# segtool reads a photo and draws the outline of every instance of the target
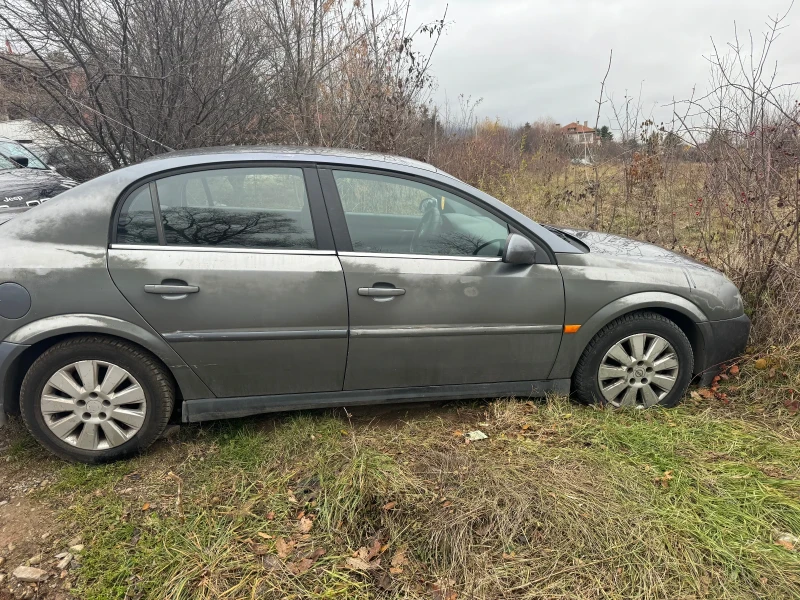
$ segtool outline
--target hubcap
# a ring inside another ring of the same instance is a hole
[[[127,370],[108,362],[96,360],[74,362],[56,371],[45,384],[40,401],[41,410],[46,426],[62,441],[84,450],[104,450],[118,446],[135,436],[143,425],[146,412],[146,400],[143,389],[138,382]]]
[[[610,348],[603,358],[598,371],[598,381],[602,395],[608,403],[616,407],[625,407],[646,408],[657,404],[664,399],[676,383],[679,370],[678,358],[672,346],[662,337],[652,334],[637,334],[623,339]]]

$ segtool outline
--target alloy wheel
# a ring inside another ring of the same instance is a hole
[[[44,387],[40,400],[41,413],[49,430],[65,443],[84,450],[105,450],[121,445],[135,436],[144,424],[147,406],[144,390],[139,383],[128,371],[117,365],[102,360],[83,360],[62,367],[50,377]]]
[[[598,370],[598,381],[601,392],[606,402],[615,407],[624,407],[647,408],[659,403],[668,395],[676,383],[680,367],[678,357],[672,345],[663,337],[653,334],[640,333],[625,338],[615,344],[605,353]]]

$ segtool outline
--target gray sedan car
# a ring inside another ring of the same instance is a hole
[[[583,401],[638,408],[676,405],[694,377],[708,381],[717,365],[743,350],[750,326],[737,288],[719,272],[682,256],[648,244],[611,235],[542,226],[482,192],[426,164],[391,156],[324,149],[227,148],[168,154],[94,179],[0,225],[0,414],[20,412],[32,435],[57,456],[82,462],[108,461],[140,451],[157,439],[171,418],[194,422],[294,409],[417,400],[510,396],[529,397],[572,392]]]

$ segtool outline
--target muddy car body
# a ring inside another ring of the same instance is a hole
[[[665,249],[612,235],[544,227],[484,193],[428,165],[401,158],[352,151],[276,148],[226,148],[170,154],[98,177],[0,226],[0,366],[3,411],[21,412],[34,437],[63,458],[92,462],[124,457],[151,444],[172,417],[191,422],[292,409],[397,401],[503,396],[531,397],[574,391],[582,400],[642,408],[678,402],[692,378],[710,379],[717,365],[742,351],[750,329],[737,288],[719,272]]]

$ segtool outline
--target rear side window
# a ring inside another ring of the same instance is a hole
[[[158,244],[158,235],[151,197],[148,185],[144,185],[129,196],[125,201],[121,209],[117,226],[116,242],[122,244],[151,245]]]
[[[163,228],[167,245],[180,245],[257,248],[316,249],[316,244],[302,168],[248,167],[206,170],[175,175],[158,180],[156,184]]]

